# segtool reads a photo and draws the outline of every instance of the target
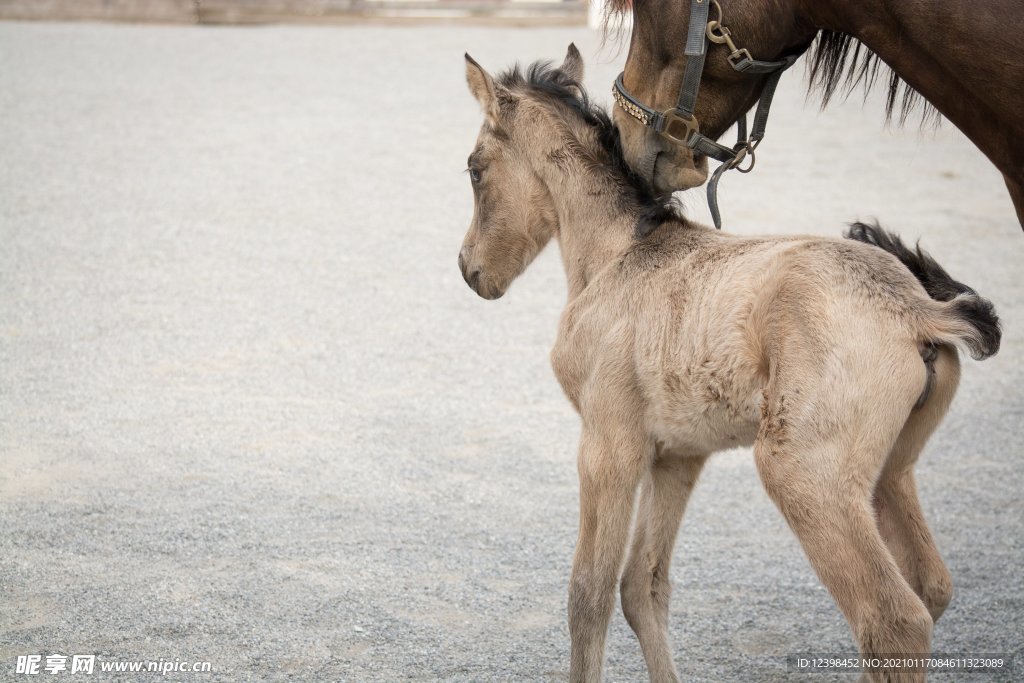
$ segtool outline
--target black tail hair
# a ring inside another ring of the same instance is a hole
[[[994,355],[999,349],[1001,338],[1000,322],[993,305],[990,301],[978,295],[974,289],[954,279],[926,252],[922,250],[919,244],[912,249],[906,246],[898,236],[881,228],[877,223],[873,225],[860,222],[851,223],[844,237],[866,243],[882,249],[898,258],[920,282],[930,297],[938,301],[947,302],[952,301],[956,315],[976,329],[979,336],[978,344],[970,344],[972,356],[981,359]]]

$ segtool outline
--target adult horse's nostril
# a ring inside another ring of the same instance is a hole
[[[458,265],[460,270],[464,275],[465,271],[465,263],[464,256],[461,250],[458,256]]]
[[[466,280],[470,287],[475,291],[479,293],[479,288],[480,270],[474,270],[466,279]]]

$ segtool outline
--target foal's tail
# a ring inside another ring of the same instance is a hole
[[[856,222],[851,225],[845,236],[850,239],[874,245],[895,256],[920,282],[930,297],[939,302],[948,302],[943,308],[943,324],[935,325],[933,342],[961,343],[967,346],[973,358],[980,360],[993,356],[999,349],[1001,338],[1000,323],[992,303],[979,295],[970,287],[954,279],[928,254],[917,245],[913,250],[907,247],[898,236],[883,230],[880,226]]]

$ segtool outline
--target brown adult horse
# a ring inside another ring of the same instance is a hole
[[[721,25],[728,26],[733,42],[758,60],[775,61],[810,51],[810,86],[821,88],[825,103],[839,88],[873,84],[879,72],[879,60],[891,68],[886,116],[898,110],[901,124],[917,101],[918,94],[969,137],[1002,173],[1022,226],[1024,221],[1024,11],[1017,0],[858,0],[631,0],[609,0],[609,14],[624,14],[632,3],[633,25],[630,47],[622,82],[629,94],[658,113],[671,110],[676,102],[689,57],[684,54],[692,5],[711,4],[711,20],[721,11]],[[707,178],[707,156],[642,125],[622,106],[616,112],[627,161],[662,194],[701,185]],[[693,113],[705,138],[717,139],[757,102],[771,75],[738,71],[726,46],[709,45]]]

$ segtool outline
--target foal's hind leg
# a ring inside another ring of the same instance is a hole
[[[934,380],[929,396],[923,406],[911,414],[897,440],[876,487],[874,499],[879,528],[910,586],[920,596],[935,621],[941,616],[952,596],[951,577],[936,548],[919,503],[912,469],[927,440],[942,420],[954,395],[959,379],[959,361],[955,350],[949,347],[940,347],[934,363]]]
[[[673,548],[684,508],[707,456],[682,456],[668,455],[655,460],[641,489],[631,551],[621,580],[621,597],[623,613],[639,640],[652,682],[673,682],[678,680],[668,636],[668,612],[671,589],[669,570]]]
[[[766,489],[797,535],[813,567],[847,619],[863,655],[921,655],[929,652],[932,620],[927,608],[907,583],[880,535],[871,505],[872,489],[892,446],[915,398],[905,388],[921,375],[908,371],[909,363],[888,365],[885,371],[902,377],[879,377],[879,368],[845,359],[851,386],[824,380],[816,386],[798,381],[781,388],[777,382],[766,399],[761,430],[755,448],[756,463]],[[872,680],[924,681],[924,672],[903,672],[895,668],[871,673]]]

